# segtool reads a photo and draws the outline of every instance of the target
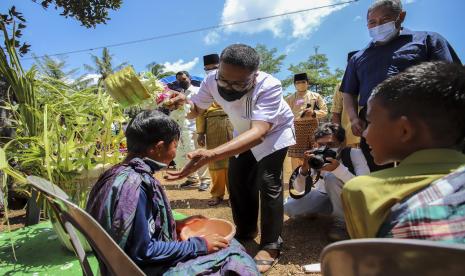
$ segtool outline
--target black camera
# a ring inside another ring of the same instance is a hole
[[[312,153],[315,155],[308,160],[309,167],[316,170],[320,170],[324,165],[326,163],[330,163],[327,159],[327,158],[331,158],[336,159],[337,155],[337,153],[333,150],[326,146],[315,149]]]

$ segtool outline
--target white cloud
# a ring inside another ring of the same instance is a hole
[[[363,18],[359,15],[357,16],[352,20],[354,21],[358,21],[362,19]]]
[[[406,0],[404,1],[406,4],[410,4],[416,1],[414,0]]]
[[[99,74],[89,74],[85,75],[82,79],[83,80],[91,80],[90,84],[93,85],[97,84],[99,79],[100,79],[101,75]]]
[[[253,34],[265,31],[270,31],[274,36],[278,37],[285,36],[285,27],[290,27],[292,31],[291,36],[295,38],[307,37],[317,30],[320,25],[325,18],[334,12],[341,9],[347,5],[339,5],[341,6],[330,7],[284,16],[242,24],[225,27],[223,31],[230,32],[240,32],[249,34]],[[233,22],[289,12],[305,9],[330,5],[342,2],[344,0],[278,0],[274,1],[264,0],[256,0],[252,1],[246,0],[226,0],[222,13],[221,25]]]
[[[193,59],[193,60],[185,62],[184,61],[183,59],[179,59],[179,60],[172,63],[168,62],[163,63],[163,64],[165,67],[165,71],[171,71],[175,72],[182,71],[188,71],[194,68],[197,63],[199,62],[199,58],[197,57]]]
[[[217,44],[219,42],[220,38],[220,36],[218,32],[216,31],[211,31],[205,36],[204,41],[206,45],[210,45]]]

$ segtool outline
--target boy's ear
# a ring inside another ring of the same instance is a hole
[[[400,136],[399,138],[402,143],[408,143],[415,139],[416,133],[417,133],[417,129],[412,121],[406,116],[401,116],[399,120],[398,127],[399,127],[398,131]]]
[[[159,142],[153,144],[153,146],[149,148],[149,153],[153,155],[153,154],[157,154],[161,152],[162,148],[163,146],[164,148],[164,143],[163,141],[159,141]]]

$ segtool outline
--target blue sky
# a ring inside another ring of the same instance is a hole
[[[314,46],[319,46],[319,52],[327,54],[331,68],[345,68],[346,52],[363,48],[369,41],[366,25],[365,14],[372,0],[361,0],[356,3],[336,8],[313,11],[255,23],[248,23],[217,31],[207,31],[137,44],[111,48],[110,52],[114,55],[115,63],[127,62],[139,70],[144,70],[145,66],[151,62],[165,63],[170,69],[186,69],[197,75],[203,75],[202,55],[215,52],[219,53],[227,45],[238,42],[254,45],[261,43],[270,48],[275,47],[279,52],[288,54],[281,72],[276,77],[284,78],[291,74],[286,68],[305,59],[314,52]],[[335,0],[228,0],[224,1],[212,0],[185,0],[171,1],[149,0],[124,0],[121,10],[110,13],[111,20],[105,25],[100,25],[95,28],[87,29],[71,18],[64,18],[54,9],[44,10],[38,5],[29,0],[2,0],[1,11],[13,4],[22,12],[28,21],[28,26],[24,33],[23,39],[32,45],[32,53],[37,55],[50,54],[99,46],[214,25],[330,4],[345,1]],[[414,30],[437,31],[449,40],[464,63],[465,61],[465,37],[463,29],[465,25],[465,0],[409,0],[403,1],[407,16],[404,26]],[[85,63],[90,63],[90,52],[66,55],[70,68],[81,67]],[[34,60],[23,60],[24,67],[29,67]],[[91,52],[100,56],[101,49]]]

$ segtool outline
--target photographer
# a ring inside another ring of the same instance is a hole
[[[291,196],[286,201],[284,205],[284,210],[287,215],[291,217],[302,216],[312,214],[332,214],[335,218],[333,226],[329,232],[328,235],[331,240],[340,240],[347,237],[347,233],[345,229],[344,217],[341,199],[341,193],[344,183],[356,176],[369,174],[370,172],[365,158],[361,150],[355,148],[345,147],[345,130],[337,124],[333,123],[327,123],[319,126],[314,135],[316,143],[317,149],[305,152],[303,165],[295,170],[290,180],[289,185],[294,188],[291,192]]]

